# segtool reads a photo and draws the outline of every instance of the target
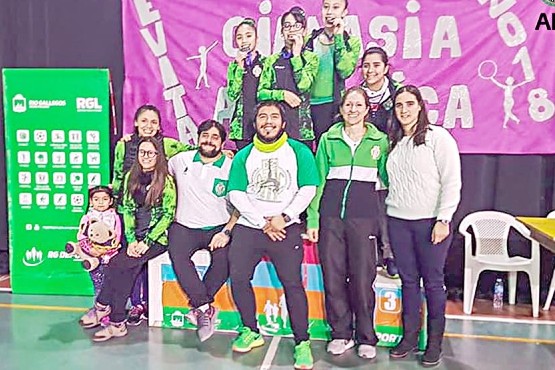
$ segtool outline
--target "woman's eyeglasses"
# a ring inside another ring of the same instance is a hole
[[[150,150],[145,150],[141,149],[140,151],[139,149],[139,156],[148,158],[152,158],[159,154],[157,153],[159,152]]]
[[[298,22],[293,24],[289,23],[284,23],[282,27],[282,29],[287,31],[292,30],[294,31],[299,30],[303,28],[303,24]]]

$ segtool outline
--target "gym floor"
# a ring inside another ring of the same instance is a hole
[[[266,345],[247,354],[238,355],[231,352],[232,334],[217,333],[206,343],[200,344],[193,331],[154,328],[148,328],[145,322],[139,327],[129,327],[129,336],[114,339],[105,343],[93,343],[90,338],[94,330],[84,330],[77,323],[79,318],[91,304],[92,297],[45,296],[14,295],[0,292],[0,369],[16,370],[69,369],[131,369],[135,370],[148,369],[156,370],[175,369],[288,369],[292,368],[293,341],[288,338],[266,338]],[[473,320],[448,319],[442,364],[437,369],[555,369],[555,324],[540,321],[533,323],[491,322]],[[361,369],[370,366],[376,369],[420,369],[415,356],[402,360],[389,360],[387,349],[379,347],[377,358],[371,361],[359,359],[353,349],[341,356],[335,357],[325,353],[325,342],[313,341],[313,352],[315,360],[315,369]]]

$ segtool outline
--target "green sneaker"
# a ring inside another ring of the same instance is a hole
[[[233,342],[232,349],[235,352],[245,353],[250,351],[254,348],[259,347],[264,345],[264,340],[261,334],[257,333],[246,327],[241,328],[237,337]]]
[[[294,353],[294,357],[295,361],[294,366],[295,369],[313,369],[314,363],[310,345],[310,341],[306,340],[308,341],[303,341],[297,345],[295,347]]]

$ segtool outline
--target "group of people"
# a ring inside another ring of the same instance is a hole
[[[186,318],[197,326],[198,339],[205,341],[213,335],[219,309],[213,304],[215,295],[229,277],[232,295],[243,324],[231,348],[236,352],[247,352],[265,343],[256,323],[256,302],[251,280],[262,255],[271,258],[283,287],[295,342],[294,365],[296,369],[312,369],[313,361],[308,331],[308,307],[301,274],[303,233],[317,245],[324,281],[326,317],[332,332],[326,351],[337,356],[356,346],[360,358],[375,359],[377,339],[373,321],[375,298],[373,287],[380,244],[388,274],[401,276],[404,338],[390,352],[390,358],[404,358],[416,349],[421,322],[421,279],[426,296],[428,342],[420,363],[430,367],[440,363],[445,320],[444,266],[451,237],[450,222],[460,200],[461,179],[460,160],[456,143],[447,130],[429,123],[423,98],[415,86],[401,86],[390,78],[388,56],[379,46],[367,49],[359,63],[361,40],[345,32],[346,0],[322,0],[322,28],[306,35],[306,16],[301,8],[293,7],[280,18],[285,47],[278,53],[264,58],[256,49],[257,37],[255,20],[245,18],[234,31],[238,55],[229,65],[227,94],[237,103],[228,134],[239,150],[232,159],[221,150],[228,136],[223,124],[209,119],[198,126],[198,148],[192,148],[160,135],[160,112],[151,105],[139,108],[135,117],[136,133],[117,144],[112,197],[104,208],[116,203],[123,218],[122,252],[111,257],[104,268],[104,277],[93,308],[79,320],[83,328],[103,326],[93,337],[97,342],[127,335],[126,305],[136,279],[148,260],[168,250],[177,279],[193,308]],[[200,249],[210,250],[211,264],[202,281],[190,257]],[[359,64],[363,83],[345,90],[345,82],[354,72]],[[91,199],[91,208],[99,204]]]

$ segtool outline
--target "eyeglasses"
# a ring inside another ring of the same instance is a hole
[[[148,158],[152,158],[158,155],[158,151],[146,150],[141,149],[140,151],[139,149],[139,156]]]
[[[298,22],[297,23],[291,24],[292,23],[287,23],[283,24],[282,29],[287,31],[292,30],[294,31],[299,30],[303,28],[303,24]]]

